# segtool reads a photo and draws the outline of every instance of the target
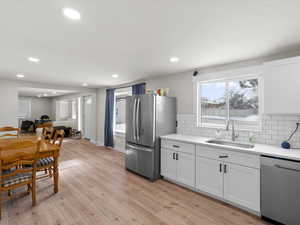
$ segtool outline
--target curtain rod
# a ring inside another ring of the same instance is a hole
[[[129,84],[126,84],[122,86],[118,86],[106,88],[107,89],[118,89],[132,87],[132,86],[138,84],[145,83],[147,82],[143,81],[141,82],[137,82]]]

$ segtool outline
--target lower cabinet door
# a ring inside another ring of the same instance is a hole
[[[195,155],[190,154],[186,153],[178,152],[177,161],[177,181],[189,186],[194,187],[195,187]]]
[[[176,180],[177,178],[177,162],[175,158],[175,154],[176,154],[174,151],[166,149],[161,149],[161,175],[171,179]]]
[[[259,169],[257,169],[226,163],[226,173],[224,170],[224,198],[227,200],[258,212],[260,211],[260,173]]]
[[[196,188],[200,190],[216,196],[219,197],[223,197],[223,170],[221,162],[220,162],[216,160],[208,159],[200,157],[197,157],[196,162]]]

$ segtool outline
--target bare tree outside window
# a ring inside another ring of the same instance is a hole
[[[258,119],[259,108],[258,97],[258,79],[250,79],[252,80],[236,81],[229,82],[228,92],[229,104],[229,118],[234,120],[247,121],[257,121]]]

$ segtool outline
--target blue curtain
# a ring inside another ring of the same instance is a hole
[[[132,94],[134,95],[138,95],[145,94],[145,88],[146,84],[144,83],[139,83],[141,84],[136,84],[132,86]]]
[[[113,116],[114,110],[114,95],[115,89],[107,89],[106,92],[106,100],[105,119],[105,135],[104,140],[105,138],[105,143],[104,143],[106,147],[114,147],[113,134],[113,120],[114,114]]]

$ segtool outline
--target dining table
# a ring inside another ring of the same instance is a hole
[[[0,159],[2,163],[10,163],[15,161],[16,160],[26,158],[26,155],[29,155],[33,153],[33,152],[37,150],[31,147],[26,147],[18,149],[12,149],[14,148],[3,150],[1,150],[2,148],[7,146],[11,144],[29,141],[36,143],[41,140],[40,148],[38,156],[39,159],[50,157],[53,157],[54,161],[53,175],[54,183],[54,193],[58,193],[58,181],[59,177],[58,164],[59,152],[60,148],[59,146],[41,138],[42,137],[34,136],[23,136],[25,137],[0,139]]]

